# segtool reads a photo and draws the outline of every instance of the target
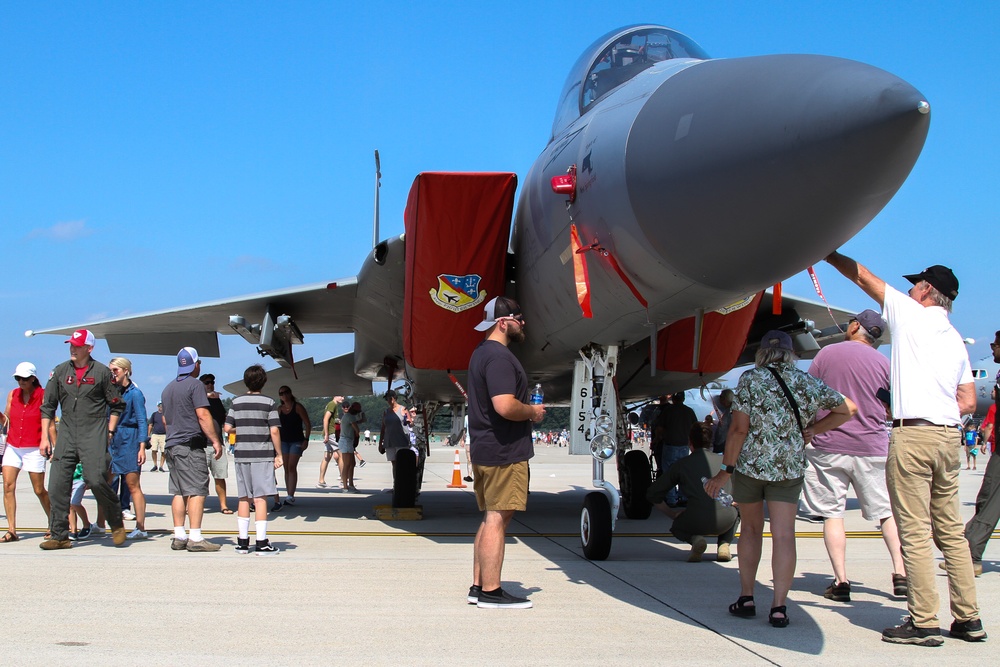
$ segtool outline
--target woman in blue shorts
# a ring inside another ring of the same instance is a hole
[[[311,424],[306,410],[296,399],[288,386],[280,386],[279,391],[280,404],[279,411],[281,447],[284,464],[284,474],[286,493],[285,504],[294,505],[296,500],[294,496],[297,486],[297,466],[302,455],[308,446],[308,442],[311,431]],[[280,507],[281,503],[277,502],[275,508]]]

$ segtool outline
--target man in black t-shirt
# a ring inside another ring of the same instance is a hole
[[[529,390],[527,377],[521,364],[508,348],[510,342],[523,342],[525,321],[516,302],[508,297],[497,297],[486,303],[483,320],[475,329],[489,332],[475,350],[469,362],[468,383],[470,450],[474,473],[474,488],[478,504],[484,515],[475,539],[473,584],[469,590],[468,601],[484,608],[530,608],[532,604],[529,600],[511,595],[500,588],[506,529],[514,513],[526,509],[528,478],[528,459],[532,458],[531,422],[541,422],[545,412],[543,405],[528,405]]]

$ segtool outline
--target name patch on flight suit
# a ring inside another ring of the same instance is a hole
[[[80,380],[80,384],[83,385],[94,385],[95,383],[95,378],[91,377],[85,377]]]

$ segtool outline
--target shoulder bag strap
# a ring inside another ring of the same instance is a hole
[[[767,370],[771,372],[777,382],[780,386],[785,396],[793,410],[800,428],[800,432],[804,431],[798,406],[791,393],[787,385],[779,373],[773,367],[767,366]]]

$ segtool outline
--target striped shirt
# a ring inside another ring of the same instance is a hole
[[[248,462],[265,459],[274,459],[275,451],[271,438],[270,428],[280,426],[279,416],[273,399],[259,394],[247,394],[234,399],[225,421],[236,430],[234,457],[236,462]]]

